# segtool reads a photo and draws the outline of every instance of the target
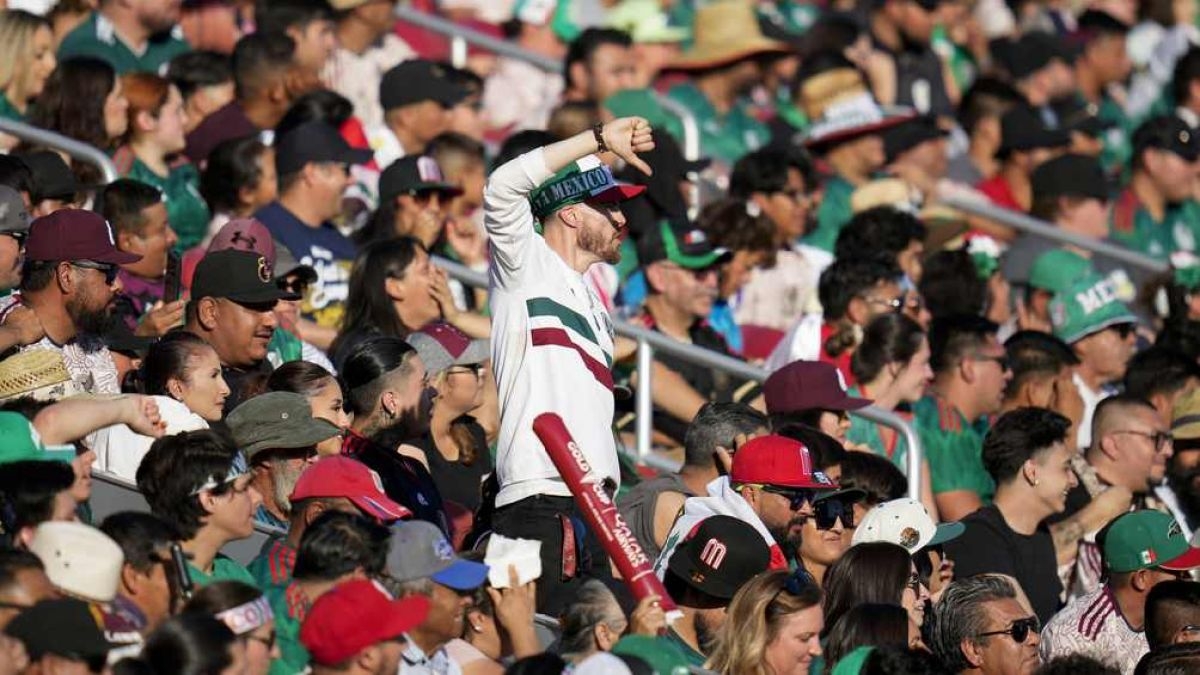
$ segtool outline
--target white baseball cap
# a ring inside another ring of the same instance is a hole
[[[29,549],[42,560],[48,578],[54,586],[73,596],[94,602],[111,602],[116,596],[124,560],[123,551],[117,543],[98,529],[78,522],[48,521],[37,527]]]
[[[852,539],[852,545],[870,542],[887,542],[899,545],[913,553],[927,546],[940,544],[958,537],[966,529],[962,523],[954,522],[935,524],[925,508],[917,499],[900,498],[879,504],[866,515],[856,529]]]

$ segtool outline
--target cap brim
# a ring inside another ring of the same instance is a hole
[[[624,202],[634,198],[640,195],[646,191],[646,187],[641,185],[636,185],[619,183],[593,196],[588,197],[585,201],[590,202],[606,203],[607,204]]]
[[[666,66],[664,70],[691,70],[712,68],[728,64],[760,54],[773,53],[787,53],[793,51],[792,47],[788,44],[763,37],[755,37],[741,47],[722,53],[705,53],[701,50],[694,50],[682,54]]]
[[[300,448],[311,446],[340,434],[341,430],[338,426],[324,419],[314,417],[302,422],[295,430],[296,434],[291,447]]]
[[[45,446],[44,450],[38,458],[47,461],[57,461],[67,463],[73,462],[77,456],[76,448],[72,445],[52,445],[50,446]]]
[[[89,259],[95,262],[120,265],[132,264],[141,260],[143,256],[130,253],[114,248],[109,252]]]
[[[913,119],[917,116],[916,112],[911,114],[890,116],[870,124],[836,131],[822,137],[810,137],[804,141],[804,145],[811,150],[819,151],[830,146],[854,140],[860,137],[881,132]]]
[[[673,554],[668,562],[668,570],[693,589],[711,597],[723,600],[731,600],[739,589],[713,575],[699,575],[700,581],[694,581],[696,569],[693,561],[684,555]]]
[[[451,196],[459,196],[464,192],[460,187],[444,182],[424,182],[418,184],[410,190],[418,193],[425,192],[438,192],[445,193]]]
[[[469,89],[455,85],[448,85],[445,90],[440,92],[431,98],[444,106],[451,107],[455,106],[470,96],[472,92]]]
[[[941,544],[957,538],[965,531],[965,525],[960,522],[945,522],[937,525],[935,533],[933,537],[925,546]]]
[[[822,408],[829,410],[840,411],[851,411],[860,409],[872,405],[874,401],[866,399],[844,395],[842,399]]]
[[[295,275],[299,276],[304,283],[311,284],[316,282],[319,277],[317,271],[312,266],[303,264],[297,264],[290,268],[275,275],[276,280],[284,279],[290,276]]]
[[[362,494],[347,497],[359,509],[381,521],[386,522],[411,518],[413,514],[410,510],[384,495],[375,496]]]
[[[282,300],[298,300],[302,298],[299,295],[285,291],[272,284],[261,289],[243,293],[237,293],[220,296],[210,296],[213,297],[222,297],[231,300],[240,304],[260,304]]]
[[[360,165],[368,163],[374,156],[373,152],[369,150],[354,148],[349,148],[342,153],[338,161],[345,164],[356,165]]]
[[[433,581],[455,590],[468,591],[479,587],[486,580],[489,567],[485,564],[461,559],[457,559],[444,569],[429,576]]]
[[[1159,565],[1160,568],[1175,571],[1185,571],[1200,567],[1200,548],[1190,547],[1185,553],[1171,560]]]
[[[1076,334],[1071,336],[1065,336],[1061,338],[1069,344],[1073,344],[1078,341],[1112,327],[1125,324],[1132,324],[1136,326],[1138,323],[1138,318],[1131,314],[1125,313],[1110,318],[1088,327]]]
[[[397,638],[417,627],[427,618],[430,608],[430,600],[424,595],[411,595],[391,602],[392,611],[388,613],[387,619],[380,628],[383,637],[389,639]]]
[[[701,270],[726,261],[733,256],[732,252],[727,249],[718,247],[713,249],[708,254],[692,255],[682,255],[677,258],[668,256],[667,259],[683,268],[693,270]]]
[[[486,361],[490,358],[490,348],[489,341],[485,339],[472,339],[465,350],[454,360],[452,365],[465,365],[482,363]]]
[[[839,488],[816,496],[814,501],[824,501],[830,499],[840,498],[844,497],[851,501],[858,501],[866,498],[866,491],[859,488]]]

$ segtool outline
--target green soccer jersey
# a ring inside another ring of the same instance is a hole
[[[1132,155],[1132,136],[1134,129],[1132,122],[1121,107],[1106,94],[1101,100],[1098,107],[1097,116],[1100,120],[1108,124],[1109,128],[1101,135],[1102,149],[1099,159],[1102,166],[1108,175],[1121,178],[1123,183],[1128,176],[1128,169]]]
[[[178,237],[177,250],[184,251],[198,245],[205,236],[211,217],[210,210],[198,190],[199,174],[195,166],[189,163],[185,163],[172,167],[165,178],[153,171],[139,159],[135,159],[126,177],[156,187],[162,192],[168,213],[168,221]]]
[[[885,443],[877,424],[851,413],[850,417],[851,425],[845,437],[851,442],[867,446],[876,454],[887,458],[907,475],[907,443],[903,435],[897,432],[893,437],[893,441],[890,446]],[[847,396],[863,397],[862,391],[856,386],[847,389]]]
[[[237,581],[245,583],[256,588],[260,587],[255,578],[243,565],[223,555],[219,555],[214,559],[211,573],[205,573],[189,562],[187,565],[193,584],[197,586],[205,586],[217,581]]]
[[[953,404],[933,395],[927,395],[913,405],[915,426],[930,468],[933,494],[964,490],[968,490],[978,495],[984,504],[990,504],[995,492],[994,481],[984,468],[981,456],[983,439],[988,429],[986,417],[970,422]]]
[[[740,101],[725,115],[720,115],[700,90],[689,82],[673,86],[668,93],[668,97],[686,107],[695,117],[700,130],[701,154],[707,156],[731,166],[742,156],[763,146],[769,141],[770,134],[767,126],[753,117],[745,103]]]
[[[16,109],[6,96],[0,94],[0,117],[18,121],[24,121],[26,116]]]
[[[190,45],[183,39],[182,29],[177,25],[169,32],[152,37],[139,52],[135,52],[117,34],[114,26],[100,11],[95,11],[81,24],[64,38],[57,52],[59,61],[74,56],[89,56],[105,60],[116,70],[118,75],[140,71],[162,74],[167,63],[176,56],[191,51]]]
[[[301,643],[299,636],[301,626],[311,604],[295,582],[284,586],[270,588],[265,594],[272,607],[275,619],[276,641],[280,651],[280,657],[272,660],[269,675],[298,675],[307,671],[310,660],[310,655]]]
[[[1178,251],[1196,252],[1200,248],[1197,244],[1200,239],[1200,204],[1194,200],[1188,200],[1180,204],[1168,206],[1161,221],[1156,221],[1151,214],[1140,202],[1131,188],[1127,188],[1118,197],[1113,206],[1110,217],[1110,239],[1134,250],[1156,258],[1164,259],[1172,253]]]
[[[832,252],[841,229],[853,216],[850,200],[856,187],[840,176],[834,175],[826,182],[822,201],[817,213],[817,224],[815,229],[803,239],[805,243],[828,252]]]

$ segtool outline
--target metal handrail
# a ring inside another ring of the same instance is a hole
[[[63,135],[16,120],[0,117],[0,132],[13,136],[27,143],[38,145],[66,153],[73,159],[97,166],[106,184],[115,181],[120,177],[115,165],[104,152],[94,147]]]
[[[767,379],[769,372],[764,369],[714,351],[675,340],[660,333],[616,319],[613,323],[615,334],[635,340],[638,344],[637,365],[639,385],[635,400],[636,412],[636,444],[639,460],[644,462],[650,457],[652,426],[652,402],[649,383],[653,353],[659,351],[684,359],[696,364],[760,383]],[[895,413],[870,406],[851,413],[866,420],[892,428],[903,435],[908,445],[907,465],[908,495],[915,499],[920,499],[923,450],[921,442],[912,425]],[[486,288],[488,284],[487,275],[450,260],[434,256],[432,261],[447,272],[449,276],[468,286]]]
[[[1117,244],[1084,236],[1063,230],[1050,223],[1032,217],[1027,214],[1000,207],[992,203],[955,197],[939,201],[949,207],[1004,224],[1025,233],[1031,234],[1079,247],[1135,267],[1157,273],[1169,270],[1169,265],[1164,261],[1136,252]]]

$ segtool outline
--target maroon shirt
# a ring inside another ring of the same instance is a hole
[[[197,128],[187,135],[184,153],[198,167],[206,160],[213,149],[223,141],[255,135],[261,132],[248,118],[236,100],[235,100],[206,117]]]

